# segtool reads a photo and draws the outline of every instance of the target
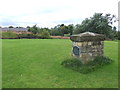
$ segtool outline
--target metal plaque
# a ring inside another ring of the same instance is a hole
[[[73,49],[73,54],[77,56],[81,55],[80,54],[80,48],[76,46],[74,46]]]

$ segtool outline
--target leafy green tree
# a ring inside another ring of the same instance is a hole
[[[115,17],[116,16],[109,14],[105,14],[107,15],[103,16],[103,13],[96,13],[92,16],[94,17],[86,18],[85,21],[84,19],[80,25],[76,25],[76,28],[75,33],[82,33],[87,31],[96,33],[103,34],[107,37],[109,38],[113,38],[114,36],[112,32],[114,32],[112,30],[112,26],[111,26],[113,22],[113,20]]]
[[[57,36],[63,36],[63,35],[60,28],[62,26],[59,24],[53,28],[51,28],[50,33],[50,35]]]
[[[50,30],[50,35],[55,36],[59,36],[60,35],[61,37],[62,34],[59,30],[53,29]]]
[[[28,31],[34,33],[32,34],[37,34],[38,33],[40,28],[38,27],[36,26],[38,25],[34,25],[34,26],[29,28]]]
[[[68,30],[71,36],[73,33],[74,29],[74,25],[73,24],[69,24],[68,26]]]
[[[9,26],[9,28],[15,28],[13,26]]]
[[[41,33],[41,35],[40,33],[41,38],[50,38],[50,35],[48,31],[44,29]]]
[[[75,28],[73,32],[73,34],[78,34],[82,32],[81,27],[81,26],[82,25],[79,24],[75,25],[74,29]]]
[[[74,28],[73,24],[67,25],[69,26],[62,24],[60,24],[58,25],[53,28],[51,28],[50,33],[51,35],[55,35],[58,36],[56,35],[64,36],[64,34],[68,34],[72,35],[73,33]]]
[[[118,31],[118,40],[120,40],[120,31]]]
[[[63,23],[60,27],[60,28],[62,35],[70,33],[69,32],[68,27],[64,25],[63,27]]]
[[[38,31],[38,33],[42,33],[44,29],[45,30],[47,31],[50,32],[49,28],[39,28]]]
[[[30,28],[30,26],[25,27],[28,28]]]
[[[112,30],[113,35],[113,39],[118,39],[118,32],[116,27],[114,26]]]

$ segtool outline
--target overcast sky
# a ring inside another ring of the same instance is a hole
[[[11,26],[9,25],[16,26],[21,26],[25,27],[28,26],[32,26],[35,24],[36,24],[40,27],[53,27],[56,25],[61,24],[63,23],[67,25],[70,24],[80,24],[82,20],[83,20],[92,16],[95,12],[98,13],[102,13],[107,14],[105,13],[116,14],[114,15],[118,16],[118,1],[120,0],[0,0],[0,26],[4,27],[5,26]]]

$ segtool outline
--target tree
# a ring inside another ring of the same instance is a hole
[[[103,16],[103,13],[96,13],[92,16],[94,17],[87,18],[84,20],[83,20],[81,24],[76,26],[75,34],[76,33],[82,33],[87,31],[96,33],[103,34],[107,37],[109,38],[113,38],[114,37],[113,33],[111,35],[111,32],[113,32],[112,30],[112,26],[111,26],[113,22],[113,20],[115,16],[110,14],[105,14],[107,15]]]
[[[78,34],[82,32],[81,26],[82,25],[79,24],[75,25],[74,29],[75,28],[73,32],[74,34]]]
[[[41,33],[40,36],[43,38],[47,38],[45,39],[50,38],[50,35],[48,31],[44,29]]]
[[[53,35],[53,36],[63,36],[63,33],[61,31],[60,27],[61,27],[61,25],[59,24],[53,28],[51,28],[51,30],[50,30],[50,35]],[[62,26],[64,26],[62,25]]]
[[[62,34],[62,35],[67,34],[69,33],[68,28],[68,27],[63,24],[60,26],[60,30]]]
[[[28,28],[30,28],[30,26],[25,27]]]
[[[68,34],[72,35],[73,34],[73,30],[74,28],[73,24],[67,25],[69,26],[62,24],[60,24],[58,25],[53,28],[51,28],[50,33],[51,35],[55,35],[58,36],[56,35],[64,36],[64,34]]]
[[[9,26],[9,28],[15,28],[13,26]]]
[[[118,31],[118,40],[120,40],[120,31]]]
[[[74,30],[74,25],[73,24],[69,24],[68,27],[68,28],[70,35],[72,35]]]
[[[61,30],[57,30],[53,28],[51,28],[50,33],[50,35],[55,36],[59,36],[60,35],[61,37],[62,33],[59,31]]]
[[[38,25],[34,25],[34,26],[28,29],[28,31],[34,33],[32,34],[37,34],[38,33],[40,28],[38,27],[36,26]]]

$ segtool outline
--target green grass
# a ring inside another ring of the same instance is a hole
[[[71,58],[66,60],[61,63],[61,65],[62,65],[67,68],[71,69],[84,74],[90,73],[105,65],[106,65],[110,64],[114,61],[108,57],[102,56],[98,56],[93,60],[95,61],[90,61],[86,64],[83,64],[80,60],[80,59],[75,58]]]
[[[2,71],[3,69],[3,76],[2,80],[3,88],[117,88],[118,86],[118,42],[110,41],[105,41],[105,56],[107,56],[112,59],[113,59],[114,62],[108,65],[102,67],[91,73],[86,74],[82,74],[78,72],[68,69],[61,65],[61,62],[70,57],[71,55],[71,49],[72,43],[70,40],[54,39],[21,39],[17,40],[13,39],[10,40],[6,39],[7,40],[2,40],[2,47],[3,51],[2,52],[3,66]]]

